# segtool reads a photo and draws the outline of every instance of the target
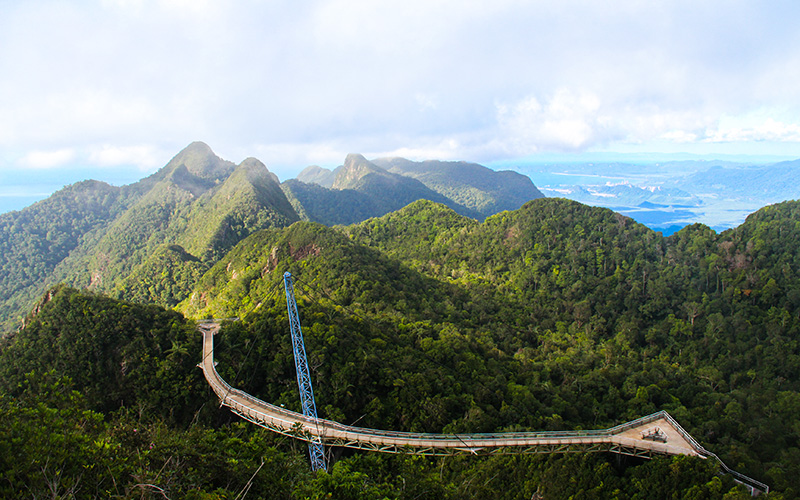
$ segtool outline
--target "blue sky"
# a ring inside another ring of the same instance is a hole
[[[732,154],[800,158],[800,30],[795,29],[800,7],[797,1],[529,1],[501,0],[303,1],[109,0],[69,2],[0,0],[0,198],[24,197],[89,177],[116,183],[131,182],[158,169],[191,141],[204,140],[223,158],[236,162],[255,155],[284,181],[309,165],[337,166],[350,151],[371,157],[397,155],[415,159],[460,159],[489,163],[539,155],[582,155],[597,152]]]

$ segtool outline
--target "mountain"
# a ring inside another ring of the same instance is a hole
[[[369,161],[360,154],[348,154],[344,163],[333,171],[333,181],[330,188],[319,186],[310,187],[300,179],[284,186],[289,196],[306,211],[309,220],[329,224],[349,224],[362,221],[370,217],[377,217],[398,209],[416,200],[425,199],[444,204],[467,216],[479,218],[480,214],[429,188],[414,178],[391,173]],[[307,172],[302,179],[321,178],[317,169],[314,177]],[[334,213],[329,212],[335,207]]]
[[[432,160],[420,162],[415,162],[400,158],[375,159],[373,163],[386,169],[390,172],[414,178],[420,181],[431,189],[464,206],[481,214],[484,218],[502,211],[517,209],[530,200],[544,196],[527,176],[511,171],[494,171],[481,165],[465,162],[448,162]]]
[[[136,268],[128,285],[185,298],[175,307],[189,317],[239,317],[221,328],[214,348],[219,371],[233,386],[294,411],[299,408],[282,278],[287,270],[293,274],[319,416],[366,427],[403,431],[460,433],[604,428],[664,409],[702,443],[738,470],[770,484],[775,498],[789,498],[800,489],[800,462],[795,451],[800,440],[800,271],[792,264],[800,260],[800,202],[787,202],[761,209],[736,228],[720,234],[697,223],[667,238],[620,214],[567,200],[540,198],[478,222],[434,201],[418,200],[397,211],[348,226],[329,227],[306,221],[254,230],[212,265],[175,244],[155,248],[151,265]],[[235,418],[209,398],[196,367],[200,339],[184,316],[155,305],[134,304],[64,287],[50,289],[27,317],[24,328],[0,341],[0,493],[13,498],[16,488],[38,488],[57,472],[62,485],[80,485],[83,496],[106,489],[124,497],[141,496],[143,484],[156,486],[165,497],[233,496],[248,487],[259,497],[306,498],[342,497],[441,498],[474,498],[750,498],[713,461],[681,456],[645,460],[596,454],[438,457],[419,457],[333,450],[330,474],[310,474],[302,446]],[[200,273],[199,263],[211,266],[199,279],[187,279],[177,292],[168,290],[177,273]],[[257,473],[261,463],[273,473]]]
[[[133,204],[137,196],[133,189],[121,189],[98,181],[84,181],[64,188],[50,197],[20,211],[0,215],[0,324],[7,327],[19,320],[27,312],[53,279],[56,268],[82,247],[89,246],[100,237],[110,224]]]
[[[335,180],[335,175],[333,171],[314,165],[312,165],[302,170],[297,176],[297,180],[309,184],[315,184],[327,188],[331,188]]]
[[[301,219],[330,225],[351,224],[394,211],[420,199],[441,203],[468,217],[482,219],[498,210],[521,205],[526,193],[535,197],[538,192],[529,181],[521,183],[512,172],[496,173],[477,165],[427,162],[422,176],[399,159],[393,159],[397,173],[390,172],[357,154],[348,155],[344,163],[334,171],[309,166],[297,179],[282,183],[261,161],[249,157],[237,165],[216,156],[209,146],[199,141],[187,146],[158,171],[134,184],[116,187],[92,180],[69,186],[45,200],[23,210],[0,215],[0,329],[12,330],[42,293],[50,286],[60,282],[109,294],[120,299],[152,302],[171,307],[186,299],[197,279],[247,236],[263,228],[285,227]],[[509,196],[502,204],[489,200],[505,189]],[[171,277],[169,286],[159,282],[160,275]],[[434,190],[414,177],[433,182]]]
[[[400,208],[417,199],[426,199],[442,203],[467,216],[480,219],[505,210],[515,210],[526,202],[543,196],[528,177],[511,171],[495,171],[474,163],[433,161],[415,162],[401,158],[384,158],[368,161],[361,155],[350,154],[344,164],[333,171],[315,166],[308,167],[298,175],[297,181],[307,184],[313,184],[336,191],[354,191],[372,195],[373,216],[378,216]],[[296,183],[288,188],[298,193],[304,206],[312,205],[314,196],[306,192],[312,190]],[[329,216],[312,210],[308,219],[325,223]],[[369,202],[356,198],[351,192],[346,196],[354,198],[353,206],[362,207]],[[365,219],[353,217],[336,223],[354,223]],[[323,192],[315,189],[315,196]]]
[[[148,177],[128,186],[116,187],[94,181],[88,181],[71,186],[28,208],[0,216],[0,284],[6,285],[0,293],[0,322],[6,330],[14,327],[48,286],[61,282],[108,293],[120,298],[150,301],[165,305],[173,305],[183,300],[196,279],[243,238],[259,228],[289,225],[300,219],[281,189],[278,179],[260,161],[250,158],[237,166],[216,156],[206,144],[196,142],[189,145],[160,170]],[[143,287],[144,276],[154,276],[161,271],[179,279],[177,284]]]
[[[794,160],[769,165],[744,167],[726,166],[714,166],[706,171],[689,176],[681,181],[680,185],[686,189],[696,193],[714,193],[723,198],[738,197],[757,200],[764,200],[764,203],[771,203],[777,200],[797,199],[800,195],[800,160]]]
[[[280,184],[286,195],[299,215],[303,220],[318,222],[329,226],[359,222],[385,213],[386,208],[384,203],[368,193],[352,189],[339,190],[326,188],[316,184],[308,184],[295,179],[291,179]]]
[[[761,209],[737,229],[718,234],[703,225],[689,226],[668,239],[615,212],[561,199],[538,199],[479,223],[438,204],[421,200],[383,217],[336,229],[308,223],[254,234],[214,267],[180,309],[190,315],[236,315],[256,322],[281,312],[280,278],[285,269],[294,273],[304,298],[306,343],[317,371],[318,405],[342,421],[359,419],[367,426],[426,432],[490,432],[498,430],[601,427],[663,409],[677,415],[688,431],[725,457],[732,453],[748,474],[786,488],[790,481],[771,468],[799,466],[784,449],[797,439],[792,404],[800,400],[800,378],[793,368],[800,363],[800,296],[797,273],[785,265],[798,259],[800,205],[794,201]],[[246,389],[266,399],[291,404],[284,385],[265,387],[255,381],[291,378],[290,364],[277,375],[274,368],[288,356],[288,339],[276,323],[274,337],[252,338],[258,352],[280,349],[259,361]]]
[[[119,280],[128,275],[152,257],[156,248],[165,244],[178,245],[189,254],[208,265],[212,264],[240,240],[254,230],[275,225],[287,225],[299,219],[282,191],[277,180],[257,159],[247,159],[237,166],[216,157],[207,146],[195,142],[178,155],[162,169],[140,183],[149,187],[136,203],[114,220],[105,233],[80,262],[78,274],[68,282],[98,290],[109,291],[117,289],[121,298],[126,297],[124,288],[118,288]],[[77,266],[71,265],[68,271],[74,274]]]

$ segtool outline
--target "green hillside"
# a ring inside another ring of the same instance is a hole
[[[151,302],[171,306],[184,299],[198,278],[242,239],[256,230],[274,226],[283,227],[299,219],[276,179],[259,160],[247,159],[238,166],[218,158],[204,143],[192,143],[155,174],[129,186],[114,187],[91,180],[68,187],[45,200],[21,211],[0,215],[0,285],[0,324],[5,332],[13,330],[46,288],[58,282],[106,293],[124,299]]]
[[[447,162],[431,160],[422,162],[415,162],[400,158],[373,159],[373,163],[393,173],[417,179],[431,189],[464,206],[481,214],[484,218],[499,212],[516,209],[530,200],[543,197],[542,193],[538,190],[529,177],[512,171],[500,171],[496,172],[481,165],[465,162]]]
[[[11,325],[16,325],[53,280],[53,275],[58,266],[81,247],[90,245],[100,237],[111,222],[128,208],[136,197],[135,193],[95,181],[86,181],[66,187],[49,198],[18,212],[12,212],[0,215],[0,324],[3,330],[9,330]]]
[[[0,497],[5,498],[59,498],[82,499],[119,498],[235,498],[261,464],[270,470],[250,489],[255,498],[288,498],[297,483],[309,476],[303,457],[290,446],[280,445],[268,432],[250,428],[221,412],[196,363],[201,351],[195,325],[178,314],[155,306],[134,305],[60,286],[50,291],[27,319],[25,328],[0,343],[0,466]]]
[[[786,492],[798,491],[792,472],[800,463],[793,458],[798,439],[794,409],[798,396],[800,306],[797,277],[798,203],[790,202],[765,208],[737,229],[718,234],[703,226],[691,226],[668,239],[616,213],[559,199],[541,199],[478,223],[437,204],[420,201],[387,216],[337,230],[308,224],[253,235],[209,272],[181,309],[192,315],[230,316],[255,310],[256,319],[283,314],[279,275],[289,269],[306,289],[304,321],[307,346],[317,370],[317,397],[324,416],[346,422],[360,418],[363,425],[414,431],[485,432],[500,430],[593,428],[609,426],[666,408],[693,434],[731,465]],[[254,383],[240,380],[246,391],[296,407],[292,385],[262,386],[257,380],[292,380],[291,352],[286,331],[274,324],[275,337],[253,337],[260,362],[237,367]]]
[[[361,155],[351,154],[345,160],[344,164],[332,171],[318,166],[307,167],[292,182],[291,189],[298,192],[295,208],[299,205],[312,207],[305,219],[328,224],[325,220],[343,212],[347,214],[353,206],[358,209],[370,204],[374,206],[372,216],[378,216],[400,208],[414,201],[421,199],[443,203],[463,215],[481,220],[499,212],[517,209],[530,200],[543,197],[541,193],[527,176],[511,171],[494,171],[481,165],[465,162],[448,162],[432,160],[416,162],[401,158],[381,158],[369,161]],[[338,223],[345,224],[359,222],[369,217],[351,217]],[[333,203],[320,203],[319,197],[327,197],[327,201],[337,200]]]
[[[385,209],[371,195],[352,189],[333,190],[311,183],[305,183],[295,179],[291,179],[280,184],[283,190],[302,220],[312,221],[327,225],[344,225],[362,221],[374,216],[383,215]]]
[[[539,199],[480,223],[439,204],[421,200],[383,217],[336,228],[305,222],[253,232],[213,265],[191,288],[166,286],[181,273],[202,273],[199,261],[180,246],[161,247],[141,274],[124,283],[140,298],[165,293],[188,316],[242,317],[224,327],[217,340],[218,371],[232,384],[270,402],[299,409],[281,276],[293,272],[319,415],[348,424],[404,431],[458,433],[603,428],[662,409],[668,411],[694,436],[734,468],[771,485],[770,498],[795,498],[800,490],[798,454],[800,387],[800,299],[797,276],[800,204],[791,202],[764,208],[737,229],[718,234],[698,224],[666,238],[619,214],[561,199]],[[462,498],[748,498],[712,461],[681,457],[644,461],[608,455],[424,458],[335,450],[330,474],[312,475],[305,466],[305,446],[270,434],[218,408],[198,369],[199,336],[181,315],[152,306],[131,304],[59,287],[46,295],[21,331],[6,338],[0,352],[3,397],[0,408],[10,426],[0,434],[0,454],[8,492],[60,470],[65,484],[81,482],[86,499],[100,486],[121,497],[141,497],[143,478],[170,497],[231,498],[254,476],[255,497],[286,498]],[[31,459],[48,452],[41,440],[75,443],[43,472]],[[110,474],[80,473],[71,464],[100,463]],[[274,473],[257,472],[262,460]]]
[[[430,188],[409,170],[403,175],[389,172],[359,155],[349,155],[344,164],[334,172],[316,167],[305,169],[298,180],[281,181],[258,160],[250,157],[238,165],[217,157],[207,144],[194,141],[158,171],[136,183],[119,188],[91,180],[66,187],[49,198],[20,211],[0,215],[0,332],[12,332],[45,289],[60,282],[129,300],[153,302],[170,307],[186,298],[200,276],[249,235],[264,228],[285,227],[301,219],[331,226],[351,224],[387,214],[419,199],[441,203],[468,217],[482,219],[496,211],[518,207],[526,200],[540,195],[527,177],[522,183],[512,172],[494,172],[474,164],[425,163],[427,174],[420,179],[435,178]],[[503,203],[496,200],[499,190],[507,193]]]
[[[0,341],[0,497],[117,498],[749,498],[714,462],[689,457],[658,458],[649,461],[610,454],[428,458],[333,450],[331,473],[311,474],[305,459],[305,446],[244,422],[219,405],[196,365],[200,361],[200,337],[192,320],[208,317],[241,318],[226,324],[215,341],[219,374],[235,386],[265,400],[299,411],[282,276],[288,270],[296,277],[296,290],[319,415],[346,424],[414,432],[454,433],[604,428],[664,409],[732,468],[769,484],[773,491],[766,498],[797,498],[800,495],[800,202],[785,202],[756,211],[740,227],[722,233],[695,224],[665,238],[621,214],[562,199],[537,199],[481,221],[459,214],[452,206],[420,199],[398,210],[351,225],[332,226],[298,220],[312,212],[295,194],[306,193],[359,193],[366,205],[388,196],[396,182],[357,157],[349,158],[351,188],[332,190],[299,182],[282,184],[255,158],[235,166],[214,156],[205,144],[193,143],[164,168],[139,183],[120,188],[94,182],[78,183],[20,212],[0,216],[4,325],[25,318],[19,331],[9,329]],[[388,181],[381,189],[359,187],[371,174]]]
[[[474,218],[484,218],[479,212],[462,204],[452,197],[453,193],[449,197],[427,186],[413,177],[389,172],[358,154],[349,154],[342,165],[326,176],[323,168],[310,168],[303,171],[297,180],[287,183],[292,197],[297,200],[295,206],[301,206],[306,210],[307,220],[321,223],[350,224],[362,221],[370,217],[377,217],[399,209],[410,203],[421,199],[441,203],[466,216]],[[332,176],[333,180],[331,186],[326,185]]]

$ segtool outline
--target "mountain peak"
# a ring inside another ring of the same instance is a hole
[[[265,164],[258,159],[253,157],[248,157],[240,163],[238,167],[236,167],[236,171],[243,171],[248,173],[248,176],[251,180],[260,177],[269,178],[277,184],[281,184],[279,178],[267,168]]]
[[[221,180],[228,176],[234,170],[234,163],[219,158],[208,145],[201,141],[197,141],[190,144],[180,152],[162,169],[165,175],[182,165],[192,174],[203,179],[214,181]]]
[[[214,155],[213,150],[205,143],[201,141],[194,141],[182,150],[181,153],[193,153],[205,155]]]
[[[370,162],[362,155],[357,153],[349,153],[346,157],[344,165],[346,166],[353,165],[368,163]]]
[[[389,175],[387,171],[367,160],[363,155],[352,153],[347,155],[344,164],[335,170],[335,178],[332,187],[335,189],[344,189],[353,188],[359,180],[370,174]]]
[[[333,171],[316,165],[311,165],[302,170],[298,175],[296,180],[309,184],[316,184],[327,188],[331,188],[333,184],[335,176]]]
[[[241,162],[238,168],[254,169],[259,170],[268,170],[265,164],[256,158],[252,157],[248,157]]]

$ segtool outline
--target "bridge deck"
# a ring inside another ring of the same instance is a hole
[[[307,441],[319,441],[324,445],[346,447],[392,453],[406,453],[431,455],[518,453],[553,453],[606,451],[635,456],[650,457],[654,455],[688,455],[719,459],[699,445],[665,410],[608,429],[572,431],[545,431],[479,434],[436,434],[403,432],[355,427],[324,419],[310,419],[301,414],[263,401],[232,387],[219,376],[214,363],[214,336],[220,328],[218,322],[198,325],[203,334],[203,361],[199,364],[209,384],[220,399],[221,403],[243,418],[275,432]],[[722,468],[753,490],[769,491],[767,486],[731,470],[720,461]]]

